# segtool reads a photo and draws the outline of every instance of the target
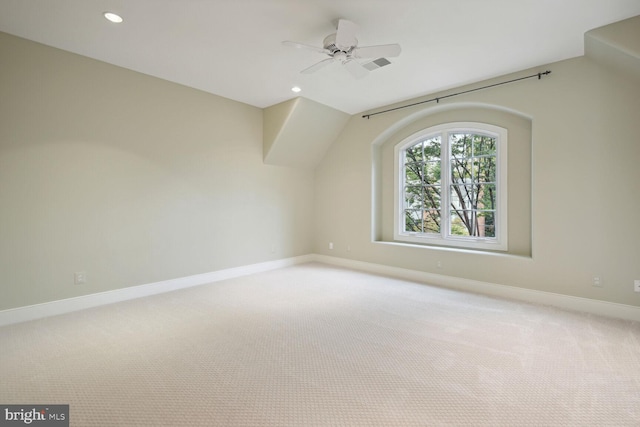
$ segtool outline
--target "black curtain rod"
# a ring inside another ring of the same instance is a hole
[[[547,71],[538,73],[531,75],[511,80],[493,84],[452,94],[447,95],[434,98],[427,100],[393,108],[373,113],[363,115],[362,118],[366,118],[368,119],[373,116],[414,106],[435,101],[438,104],[440,100],[464,94],[480,90],[498,86],[519,81],[536,77],[540,80],[544,76],[551,74],[551,71],[547,70]]]

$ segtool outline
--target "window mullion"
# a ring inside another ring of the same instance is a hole
[[[441,235],[442,239],[446,239],[450,228],[450,216],[449,212],[450,198],[449,187],[450,189],[450,176],[451,172],[450,165],[450,161],[449,136],[448,132],[442,132],[441,135],[441,209]]]

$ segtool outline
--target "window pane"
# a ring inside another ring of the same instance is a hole
[[[459,159],[466,158],[470,158],[472,155],[472,139],[471,135],[467,134],[457,133],[452,133],[449,138],[450,144],[450,148],[451,156]]]
[[[471,234],[475,218],[474,217],[474,211],[468,210],[452,210],[450,214],[450,234],[457,236],[470,236]]]
[[[404,208],[409,209],[422,209],[423,205],[423,187],[405,187],[405,201]]]
[[[425,184],[439,185],[441,180],[441,164],[438,160],[438,162],[429,162],[424,165],[424,176]]]
[[[473,161],[461,160],[455,159],[451,159],[451,177],[452,183],[469,183],[473,182],[474,174],[474,168]]]
[[[439,234],[441,230],[440,226],[441,220],[440,215],[440,211],[435,209],[433,209],[424,211],[423,222],[423,233],[432,233]]]
[[[450,185],[450,201],[452,209],[475,209],[477,201],[477,187],[472,185]]]
[[[474,142],[474,156],[489,155],[496,155],[496,138],[483,135],[475,135]]]
[[[441,201],[440,188],[439,186],[425,186],[424,189],[424,207],[427,209],[440,209],[441,205]]]
[[[450,216],[451,225],[450,234],[458,236],[489,237],[495,237],[495,211],[462,210],[451,211]]]
[[[496,182],[496,157],[484,157],[475,159],[474,165],[477,172],[477,182]]]
[[[475,200],[476,205],[471,207],[477,209],[490,209],[492,210],[496,208],[497,193],[495,184],[479,184],[474,186],[476,191]]]
[[[422,232],[422,210],[405,210],[405,227],[404,231],[409,232],[415,232],[419,233]]]
[[[406,149],[405,154],[405,163],[415,162],[419,162],[423,161],[423,143],[421,142],[417,144],[410,147]]]
[[[423,163],[408,163],[405,167],[405,185],[417,185],[422,183],[423,169]]]
[[[495,212],[491,211],[481,211],[477,213],[478,225],[478,236],[483,237],[495,237]]]
[[[440,161],[441,157],[441,138],[439,135],[429,139],[425,141],[424,150],[424,161]]]

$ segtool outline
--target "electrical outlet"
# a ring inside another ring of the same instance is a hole
[[[598,276],[594,276],[593,279],[593,286],[596,287],[601,287],[603,286],[603,282],[602,278]]]
[[[86,284],[87,279],[86,274],[85,272],[75,272],[74,275],[74,283],[77,285],[82,284]]]
[[[640,293],[640,280],[634,280],[634,291]]]
[[[442,263],[439,259],[436,264],[437,268],[440,269],[442,268]]]
[[[329,249],[331,250],[335,249],[334,248],[333,242],[330,242],[329,245]]]

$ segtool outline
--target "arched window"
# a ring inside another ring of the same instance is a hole
[[[482,249],[507,250],[507,129],[482,123],[458,122],[439,125],[425,129],[401,141],[395,148],[395,223],[394,240],[407,242]]]

